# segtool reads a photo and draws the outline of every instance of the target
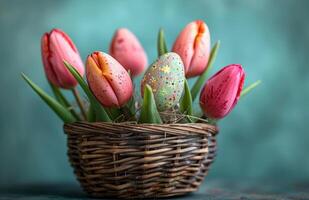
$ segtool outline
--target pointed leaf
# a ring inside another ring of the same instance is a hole
[[[201,88],[206,81],[207,77],[208,79],[208,74],[212,67],[218,52],[220,45],[220,39],[214,46],[211,51],[209,60],[207,64],[206,70],[200,75],[193,86],[191,90],[192,100],[193,101],[195,100],[197,96],[201,89]]]
[[[57,101],[65,107],[68,108],[68,109],[76,119],[80,121],[81,119],[79,115],[77,114],[73,108],[73,107],[67,100],[58,87],[54,86],[51,82],[48,81],[50,86]]]
[[[119,119],[122,114],[121,109],[117,108],[110,108],[106,109],[106,110],[112,120],[116,120]]]
[[[135,100],[134,94],[131,99],[130,99],[126,105],[130,111],[130,113],[132,113],[134,115],[136,113]]]
[[[180,112],[187,115],[192,115],[193,110],[192,107],[192,99],[190,90],[187,80],[185,80],[184,93],[180,101]]]
[[[141,110],[140,118],[139,119],[139,123],[145,123],[158,124],[162,124],[162,120],[161,119],[155,103],[154,96],[151,87],[148,85],[146,85],[144,89],[144,95],[143,104]]]
[[[164,33],[164,31],[161,27],[158,34],[157,44],[158,52],[158,57],[168,52],[168,51],[165,40]]]
[[[87,118],[89,122],[95,122],[95,112],[92,106],[90,104],[88,110],[87,114]]]
[[[75,78],[80,85],[83,90],[89,99],[91,106],[93,106],[93,108],[95,112],[96,120],[99,121],[110,122],[112,121],[105,110],[97,100],[90,90],[87,84],[77,70],[71,65],[68,62],[64,61],[64,63],[66,67],[71,73]]]
[[[259,80],[251,84],[250,85],[243,89],[240,96],[242,97],[249,93],[251,91],[258,86],[261,82],[261,80]]]
[[[58,116],[62,119],[64,123],[72,123],[76,121],[75,117],[71,114],[69,110],[54,99],[45,92],[38,86],[29,79],[26,75],[22,73],[22,77],[29,85],[40,97]]]

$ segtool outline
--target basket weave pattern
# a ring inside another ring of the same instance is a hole
[[[80,122],[64,125],[64,130],[68,137],[68,154],[70,162],[73,167],[78,180],[85,191],[92,196],[97,197],[107,197],[130,198],[163,197],[180,195],[196,191],[207,173],[210,165],[214,160],[216,148],[216,142],[215,135],[218,133],[216,127],[206,124],[171,124],[153,125],[149,124],[111,123],[97,122],[99,123]]]

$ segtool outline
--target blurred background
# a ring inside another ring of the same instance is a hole
[[[62,130],[62,123],[57,117],[34,93],[19,76],[21,72],[26,73],[30,78],[44,89],[50,92],[49,86],[45,78],[40,55],[40,39],[43,33],[55,27],[60,28],[70,35],[78,48],[83,59],[94,50],[107,51],[114,31],[120,27],[127,27],[137,35],[147,52],[150,63],[156,58],[156,39],[159,26],[165,29],[168,46],[171,47],[177,35],[187,23],[197,19],[205,20],[209,27],[213,44],[220,39],[221,47],[212,73],[230,63],[241,63],[247,73],[246,86],[259,78],[264,82],[249,95],[243,98],[231,114],[219,123],[220,128],[218,156],[208,176],[209,180],[270,182],[309,182],[309,135],[307,127],[309,118],[309,55],[309,24],[307,20],[309,16],[309,1],[303,0],[294,1],[290,0],[220,0],[216,1],[204,0],[187,1],[183,0],[160,0],[146,1],[142,0],[80,1],[76,0],[58,1],[22,1],[0,0],[0,50],[1,70],[0,77],[1,93],[0,116],[0,185],[19,184],[34,182],[76,182],[66,155],[66,138]]]

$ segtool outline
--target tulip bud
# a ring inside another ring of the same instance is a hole
[[[132,97],[133,91],[133,86],[132,81],[128,73],[122,65],[112,57],[106,53],[100,52],[95,52],[88,56],[86,66],[86,75],[89,86],[95,97],[100,101],[103,106],[110,107],[120,107],[126,103]]]
[[[172,51],[177,53],[181,57],[185,67],[185,73],[187,78],[197,76],[203,73],[206,68],[210,54],[210,34],[207,25],[201,20],[196,20],[196,21],[189,23],[182,31],[177,38],[173,46]]]
[[[200,98],[200,105],[204,113],[207,117],[215,119],[219,119],[225,117],[234,107],[237,103],[239,99],[242,89],[245,77],[244,69],[240,65],[236,64],[232,64],[225,67],[218,72],[209,79],[204,86],[201,93]]]
[[[72,41],[67,34],[62,31],[58,29],[53,29],[50,33],[46,33],[42,36],[41,43],[41,50],[43,63],[46,76],[49,81],[55,86],[67,89],[77,86],[77,82],[75,79],[65,67],[63,61],[66,61],[76,68],[76,69],[83,77],[84,71],[84,65],[81,59],[78,51],[76,47]]]
[[[134,34],[127,29],[123,28],[117,30],[114,36],[110,45],[110,55],[116,59],[121,65],[125,67],[126,70],[130,70],[132,76],[136,76],[142,73],[147,65],[147,56],[143,48],[138,40]]]

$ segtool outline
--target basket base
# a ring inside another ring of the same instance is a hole
[[[209,168],[215,157],[216,147],[216,128],[210,125],[204,124],[164,124],[160,125],[130,124],[94,123],[79,122],[71,124],[65,125],[64,129],[68,137],[68,156],[76,176],[82,187],[90,196],[98,198],[119,198],[130,199],[153,198],[160,198],[185,195],[197,190],[208,172]]]

